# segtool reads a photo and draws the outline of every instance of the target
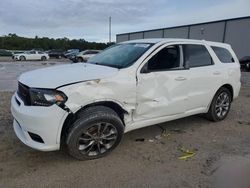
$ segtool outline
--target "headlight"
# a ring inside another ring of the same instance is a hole
[[[67,97],[63,92],[55,90],[43,89],[32,89],[31,87],[30,92],[30,99],[31,105],[36,106],[50,106],[54,104],[56,104],[60,106],[65,105],[63,104],[67,101]]]

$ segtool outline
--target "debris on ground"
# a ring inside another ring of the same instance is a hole
[[[163,137],[160,135],[159,135],[155,136],[156,141],[157,140],[159,140]]]
[[[181,147],[177,149],[182,152],[182,156],[178,157],[178,159],[182,160],[186,160],[194,156],[195,154],[195,152],[184,148],[185,147]]]
[[[242,121],[238,121],[238,124],[249,125],[250,125],[250,122]]]
[[[143,138],[138,138],[134,140],[137,142],[144,142],[146,140]]]
[[[180,134],[186,133],[187,132],[181,129],[172,129],[169,131],[174,132]]]

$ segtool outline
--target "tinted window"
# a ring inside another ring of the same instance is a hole
[[[86,51],[82,54],[86,55],[91,54],[91,51]]]
[[[89,51],[85,54],[97,54],[99,52],[93,51]]]
[[[212,46],[212,48],[219,59],[222,63],[230,63],[234,62],[234,60],[231,54],[227,49],[219,47]]]
[[[184,49],[184,54],[185,64],[189,66],[190,67],[194,67],[205,66],[213,64],[212,59],[210,55],[205,46],[201,45],[191,45],[187,44],[189,45],[183,45]]]
[[[148,61],[148,70],[163,70],[176,68],[180,67],[180,50],[179,46],[168,46],[160,51],[155,55]]]
[[[35,51],[31,51],[28,53],[32,54],[36,54],[36,52]]]

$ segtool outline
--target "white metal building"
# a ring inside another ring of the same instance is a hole
[[[150,30],[134,32],[129,33],[119,34],[116,37],[116,41],[119,42],[130,40],[138,39],[151,38],[180,38],[201,39],[208,40],[212,41],[223,42],[231,44],[239,59],[245,56],[250,56],[250,16],[246,17],[243,17],[217,21],[187,25],[165,28]]]

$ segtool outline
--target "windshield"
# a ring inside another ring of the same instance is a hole
[[[118,68],[125,68],[131,65],[143,55],[153,44],[147,43],[122,43],[124,44],[120,44],[114,45],[100,53],[90,58],[87,62],[89,63],[107,66]]]

